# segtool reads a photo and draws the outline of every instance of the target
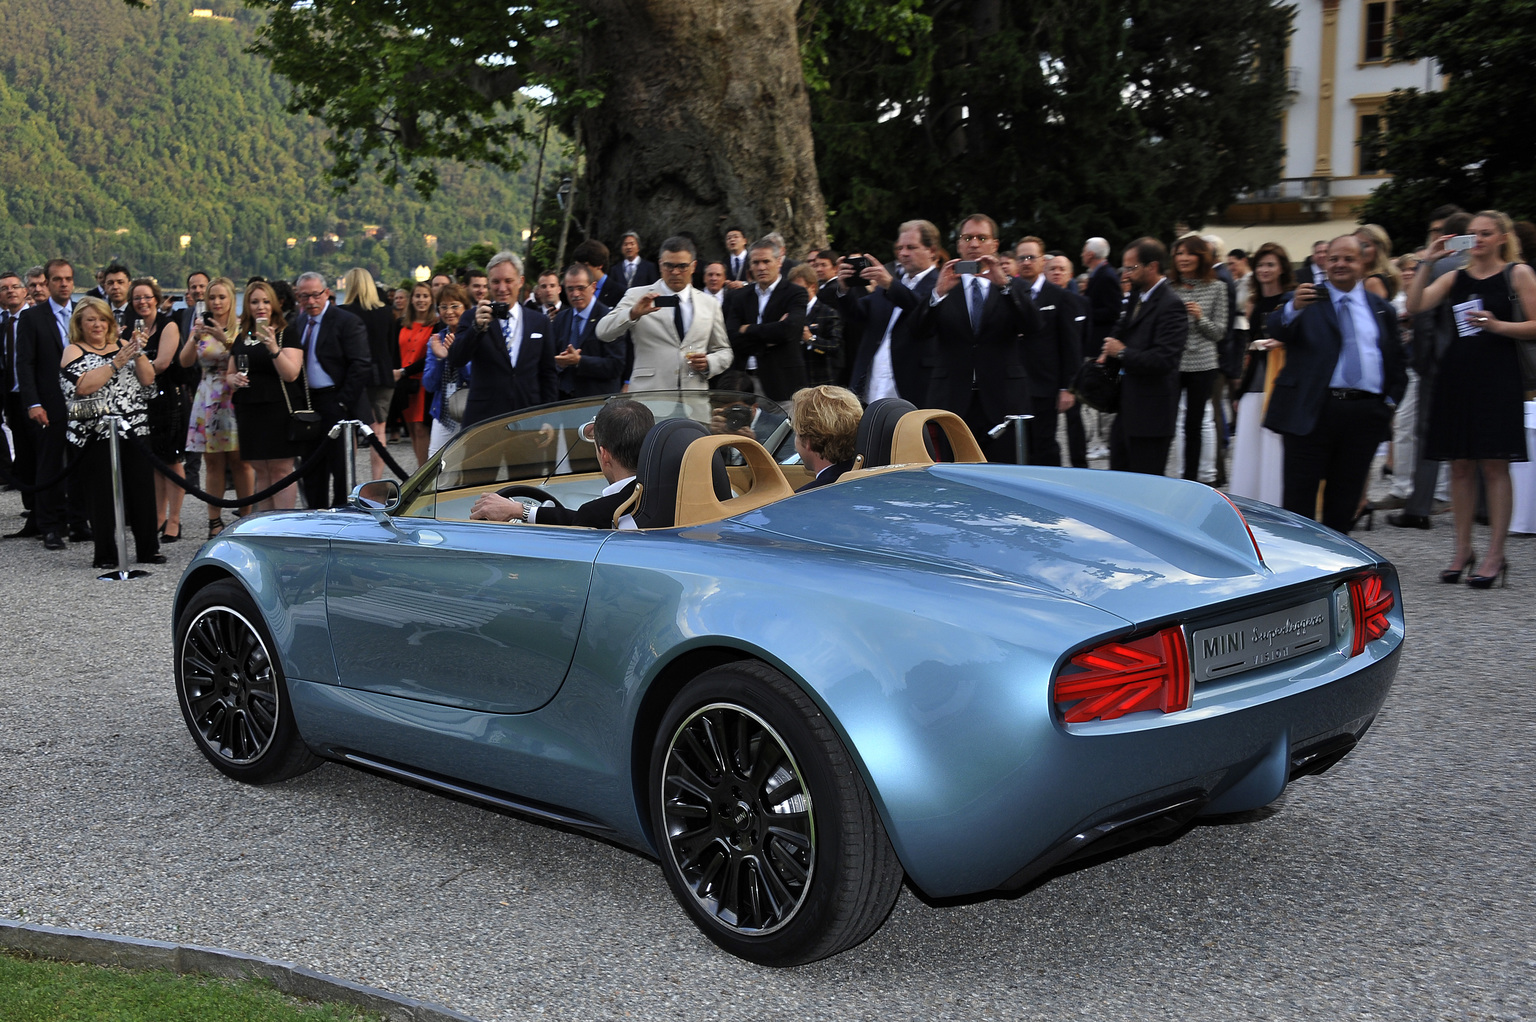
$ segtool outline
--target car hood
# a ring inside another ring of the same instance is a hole
[[[1254,505],[1246,520],[1224,496],[1206,485],[1168,478],[1106,471],[947,464],[869,474],[808,491],[739,517],[741,524],[799,540],[921,561],[937,569],[1005,580],[1087,603],[1133,622],[1162,618],[1225,599],[1251,596],[1377,560],[1368,550],[1312,522],[1265,505]]]

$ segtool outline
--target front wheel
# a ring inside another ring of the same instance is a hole
[[[679,902],[708,938],[733,955],[764,965],[790,967],[828,957],[861,943],[883,923],[899,894],[903,873],[859,773],[830,723],[804,692],[782,674],[757,662],[740,662],[713,669],[686,685],[667,710],[653,747],[650,772],[651,818],[667,880]]]
[[[314,768],[323,762],[304,745],[293,718],[285,679],[270,636],[258,609],[239,582],[225,578],[195,593],[178,620],[175,635],[175,669],[178,700],[190,731],[200,751],[222,772],[237,780],[260,784],[285,780]]]

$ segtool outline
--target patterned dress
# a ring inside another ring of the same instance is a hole
[[[70,420],[66,428],[66,441],[76,447],[84,447],[88,441],[106,439],[109,431],[104,416],[114,414],[123,418],[125,430],[130,436],[148,437],[147,402],[156,389],[153,385],[146,387],[140,383],[131,363],[116,371],[110,382],[88,397],[105,397],[101,416],[83,420]],[[61,370],[60,387],[66,402],[74,400],[76,383],[85,373],[109,364],[121,348],[100,354],[86,351]]]
[[[239,448],[237,428],[232,399],[232,390],[224,379],[230,351],[214,339],[205,335],[197,339],[198,363],[202,373],[193,402],[186,446],[187,451],[203,453],[237,452]]]

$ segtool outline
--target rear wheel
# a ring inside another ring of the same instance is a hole
[[[685,686],[667,710],[653,746],[650,781],[652,821],[668,882],[679,902],[704,933],[729,953],[763,965],[790,966],[818,960],[859,944],[878,929],[894,905],[904,875],[860,775],[830,723],[805,693],[781,673],[753,661],[713,669]]]
[[[239,582],[225,578],[199,591],[189,602],[176,624],[175,665],[178,700],[190,731],[200,750],[218,769],[233,778],[250,783],[269,783],[284,780],[314,768],[323,762],[306,747],[294,723],[285,680],[269,633],[256,606]]]

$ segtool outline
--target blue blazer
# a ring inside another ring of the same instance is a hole
[[[557,366],[554,361],[555,350],[553,334],[548,319],[524,307],[521,312],[522,336],[517,367],[512,365],[500,323],[494,319],[484,332],[476,327],[473,311],[466,312],[456,331],[457,339],[449,353],[449,364],[457,368],[473,361],[475,365],[463,422],[465,426],[526,408],[558,400]]]
[[[577,365],[558,369],[558,388],[562,398],[606,395],[618,393],[624,381],[629,355],[630,341],[627,333],[611,342],[603,342],[596,334],[597,324],[611,311],[610,307],[596,300],[589,308],[585,324],[580,336],[571,336],[577,310],[567,306],[556,315],[552,326],[555,352],[560,353],[569,345],[582,353],[582,360]]]
[[[1331,294],[1323,284],[1323,293],[1316,302],[1296,315],[1289,326],[1283,325],[1283,314],[1294,292],[1268,318],[1269,335],[1286,344],[1286,364],[1276,379],[1264,425],[1274,432],[1298,436],[1312,434],[1329,392],[1330,384],[1343,342]],[[1368,304],[1378,327],[1376,341],[1382,357],[1384,396],[1391,401],[1382,403],[1384,423],[1389,424],[1396,404],[1402,400],[1407,384],[1406,361],[1398,333],[1396,314],[1391,305],[1378,296],[1365,292]]]

